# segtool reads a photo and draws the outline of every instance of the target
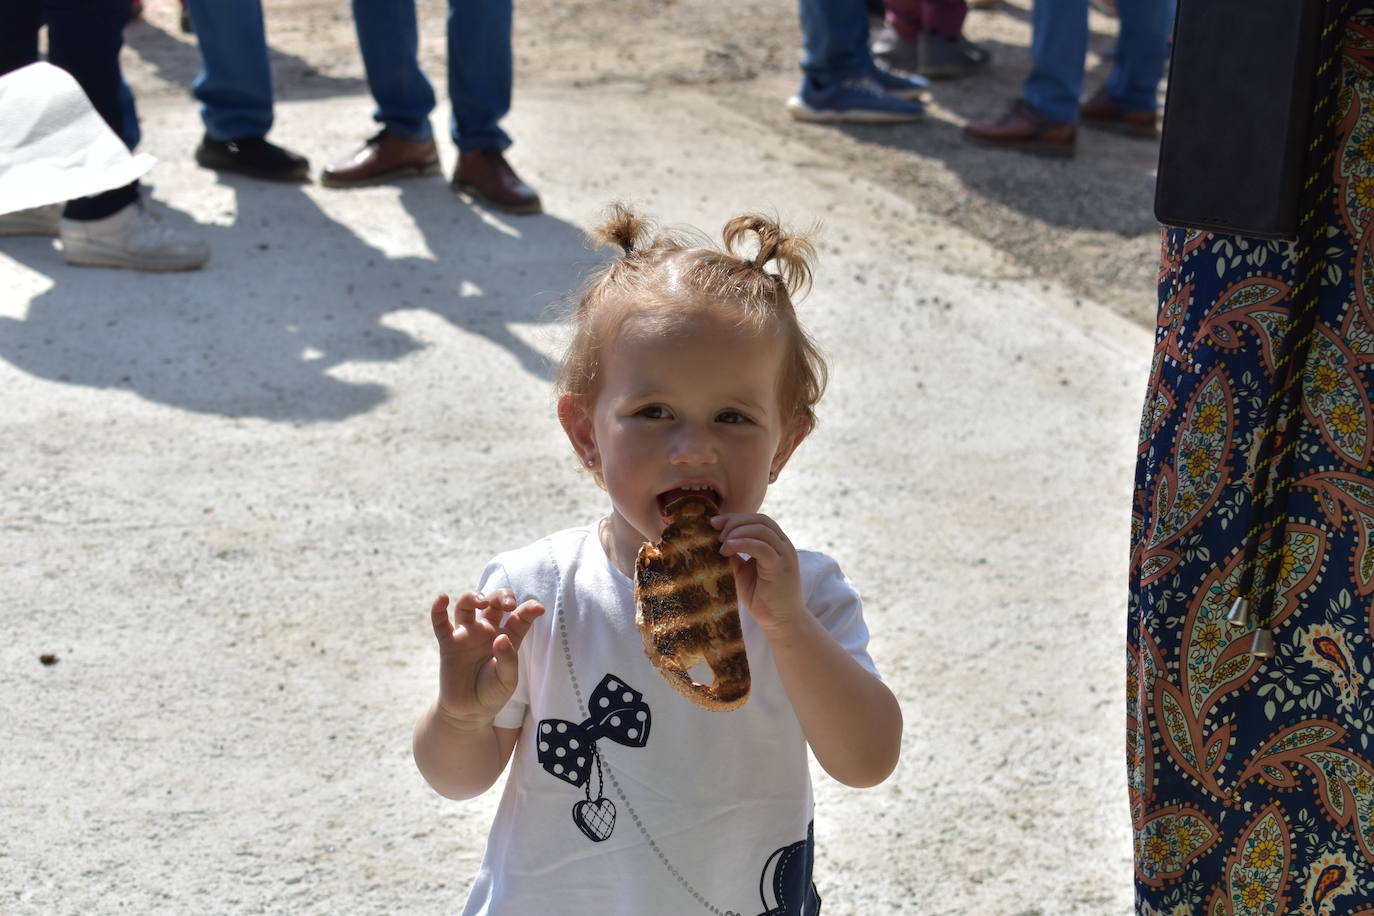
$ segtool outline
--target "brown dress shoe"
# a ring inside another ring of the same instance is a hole
[[[460,153],[458,165],[451,183],[451,188],[504,211],[515,214],[542,213],[542,205],[538,193],[523,182],[504,159],[501,150],[494,147]]]
[[[406,141],[383,130],[368,140],[362,148],[346,159],[324,169],[321,174],[321,184],[330,187],[354,187],[382,183],[396,178],[427,175],[437,173],[440,167],[436,145],[432,139],[421,141]]]
[[[1155,111],[1141,111],[1127,110],[1110,98],[1105,86],[1080,107],[1080,116],[1084,125],[1115,132],[1135,138],[1152,139],[1157,136],[1157,117]]]
[[[995,121],[969,123],[964,129],[965,136],[974,142],[987,146],[1014,149],[1039,155],[1061,157],[1072,157],[1075,151],[1076,125],[1069,122],[1052,121],[1041,116],[1023,99],[1016,99],[1005,114]]]

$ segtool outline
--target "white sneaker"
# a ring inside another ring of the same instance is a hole
[[[0,214],[0,236],[34,236],[55,237],[59,235],[59,224],[63,204],[53,204],[22,210]]]
[[[163,222],[142,199],[105,218],[88,222],[61,218],[60,231],[65,260],[70,264],[124,268],[152,271],[198,270],[209,260],[210,250],[204,241],[181,238],[175,229]]]

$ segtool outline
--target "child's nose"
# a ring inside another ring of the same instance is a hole
[[[714,463],[717,455],[714,440],[704,431],[694,427],[688,426],[682,429],[674,439],[670,453],[670,460],[678,464],[693,464]]]

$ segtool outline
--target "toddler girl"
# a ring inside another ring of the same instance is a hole
[[[430,614],[440,650],[439,696],[416,725],[416,764],[435,790],[456,800],[479,795],[514,761],[464,914],[741,914],[815,914],[821,905],[812,882],[812,802],[806,747],[831,776],[853,787],[884,781],[897,763],[901,732],[901,710],[873,669],[859,597],[830,557],[794,548],[777,522],[759,511],[766,492],[812,427],[825,376],[824,362],[795,317],[790,296],[809,283],[812,247],[761,216],[737,217],[724,228],[724,248],[695,247],[667,234],[651,238],[647,223],[618,205],[595,235],[625,252],[591,279],[577,307],[575,335],[559,371],[558,416],[577,455],[610,496],[609,514],[598,522],[555,534],[491,560],[476,591],[435,600]],[[735,577],[752,685],[747,703],[728,713],[701,709],[674,690],[648,661],[635,623],[634,562],[641,543],[661,538],[666,503],[688,491],[705,491],[720,509],[712,521]],[[750,234],[759,242],[755,257],[736,253]]]

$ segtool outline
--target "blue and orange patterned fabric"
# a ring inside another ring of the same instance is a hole
[[[1172,228],[1163,230],[1156,347],[1141,425],[1133,517],[1128,643],[1128,774],[1135,847],[1136,912],[1141,916],[1374,916],[1374,530],[1374,58],[1374,9],[1353,13],[1346,29],[1336,145],[1316,322],[1302,365],[1300,409],[1283,447],[1292,463],[1269,487],[1283,491],[1283,512],[1269,523],[1254,492],[1256,463],[1293,305],[1295,245]],[[1272,596],[1261,611],[1276,643],[1272,659],[1250,654],[1252,631],[1225,619],[1242,585],[1250,540],[1259,545],[1258,586]]]

